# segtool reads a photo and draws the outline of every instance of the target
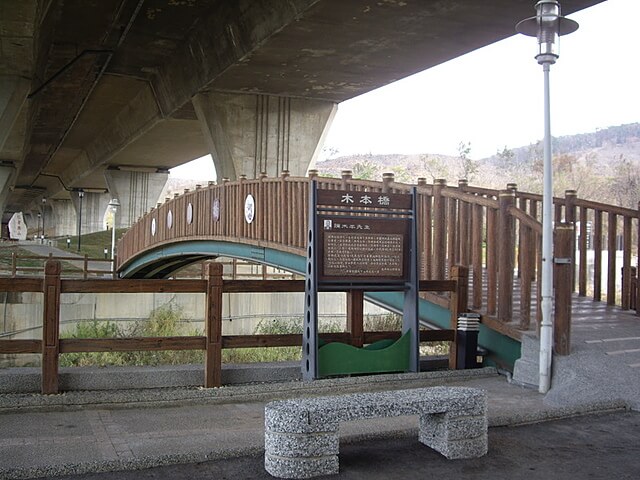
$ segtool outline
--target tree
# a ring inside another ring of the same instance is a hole
[[[471,150],[471,143],[461,141],[458,146],[459,168],[460,179],[465,179],[471,182],[475,176],[479,169],[479,162],[469,158],[469,154]]]
[[[436,179],[447,178],[448,170],[445,163],[439,156],[431,155],[421,155],[420,159],[423,169],[428,173],[432,180],[432,184]]]
[[[353,166],[353,177],[359,179],[366,180],[370,180],[374,179],[377,175],[378,171],[378,166],[372,162],[368,160],[363,160],[365,161],[355,163]]]

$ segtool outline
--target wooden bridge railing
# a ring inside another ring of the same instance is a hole
[[[222,348],[302,346],[302,334],[260,335],[222,335],[222,311],[223,293],[245,293],[304,292],[305,280],[223,280],[223,264],[208,261],[205,280],[111,280],[103,279],[75,280],[61,279],[61,262],[52,260],[46,262],[44,278],[16,278],[0,277],[0,292],[42,292],[43,318],[41,339],[0,340],[0,354],[42,354],[42,394],[57,393],[59,389],[58,363],[60,354],[83,352],[153,351],[176,350],[205,350],[204,387],[220,386],[222,381]],[[205,332],[204,336],[107,338],[60,338],[60,296],[66,293],[160,293],[205,293]],[[420,330],[420,342],[450,342],[449,368],[456,368],[457,330],[458,314],[466,311],[466,269],[458,266],[455,279],[444,281],[421,281],[420,291],[450,292],[451,328],[444,330]],[[347,313],[348,331],[343,333],[325,333],[320,336],[326,341],[340,341],[357,347],[384,339],[400,339],[400,331],[364,331],[362,308],[352,308],[351,313]]]
[[[541,196],[518,191],[515,183],[500,191],[470,186],[463,180],[454,188],[441,179],[427,185],[426,179],[417,179],[418,199],[420,266],[421,279],[447,279],[450,266],[460,264],[470,268],[470,307],[484,314],[483,322],[518,339],[518,330],[530,329],[532,316],[540,322],[539,287],[541,256]],[[118,267],[124,266],[135,256],[166,244],[186,240],[223,240],[273,248],[303,255],[306,247],[308,189],[309,178],[291,177],[285,172],[278,178],[245,179],[200,187],[169,199],[143,217],[123,236],[118,245]],[[597,302],[602,298],[602,283],[606,285],[606,303],[628,309],[637,295],[637,281],[631,264],[633,252],[637,255],[640,232],[639,211],[578,199],[574,191],[567,191],[565,198],[554,198],[556,227],[574,227],[569,243],[571,263],[559,263],[555,269],[570,270],[569,290],[564,283],[556,292],[556,301],[570,304],[570,295],[575,284],[580,295],[592,295]],[[384,174],[382,182],[354,180],[350,171],[345,171],[340,179],[318,177],[316,171],[310,171],[310,178],[316,178],[320,189],[344,189],[377,193],[407,193],[412,186],[395,182],[393,174]],[[245,220],[244,208],[247,195],[254,196],[255,212],[252,223]],[[622,268],[622,286],[620,295],[615,294],[618,267]],[[589,250],[594,254],[593,275],[588,271]],[[616,248],[622,242],[622,264],[616,260]],[[514,302],[514,288],[518,288],[519,302]],[[604,283],[600,278],[607,263]],[[577,260],[580,268],[573,270]]]

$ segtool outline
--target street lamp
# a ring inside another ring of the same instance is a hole
[[[78,191],[79,203],[78,219],[77,232],[78,240],[77,251],[80,252],[81,248],[81,234],[82,212],[82,206],[84,194],[84,190],[80,190]]]
[[[42,238],[44,242],[45,234],[45,223],[46,203],[46,198],[43,197],[41,200],[42,204]]]
[[[108,204],[111,208],[113,213],[112,222],[112,230],[111,253],[111,260],[114,260],[115,256],[115,235],[116,215],[117,209],[120,205],[119,200],[114,198]],[[115,264],[113,264],[113,268],[115,271]]]
[[[36,238],[39,238],[40,236],[40,231],[41,217],[42,217],[41,213],[38,212],[37,215],[38,222],[37,225],[37,233]]]
[[[553,280],[553,191],[550,113],[550,102],[549,79],[550,66],[555,63],[559,56],[558,51],[558,44],[559,36],[572,33],[578,29],[578,23],[572,20],[562,17],[559,2],[554,0],[542,0],[535,3],[536,16],[523,20],[516,25],[516,31],[525,35],[537,37],[539,46],[538,53],[535,58],[543,68],[544,78],[544,150],[543,173],[543,214],[542,237],[541,308],[542,318],[540,335],[539,393],[546,393],[550,387],[551,362],[552,358],[552,302]]]

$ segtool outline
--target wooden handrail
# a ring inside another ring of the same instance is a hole
[[[221,348],[232,348],[288,346],[301,345],[301,335],[244,335],[222,336],[222,293],[304,292],[305,282],[301,280],[222,280],[222,264],[209,262],[204,280],[141,280],[113,279],[65,280],[61,278],[60,261],[48,260],[45,265],[45,279],[20,278],[0,279],[0,291],[39,291],[43,293],[43,340],[0,340],[0,354],[42,353],[42,393],[57,393],[59,389],[58,368],[59,355],[63,353],[133,351],[205,350],[205,374],[204,385],[208,387],[219,386],[221,382]],[[204,293],[206,297],[205,336],[106,338],[95,339],[60,338],[60,295],[68,293]],[[465,267],[457,267],[455,276],[452,280],[438,281],[421,281],[419,287],[420,291],[451,292],[452,326],[459,313],[466,311],[467,272]],[[420,341],[451,341],[455,352],[456,331],[454,327],[448,330],[431,332],[420,332]],[[369,343],[386,338],[399,338],[399,332],[362,332],[362,342]],[[353,343],[352,333],[321,334],[321,339]]]

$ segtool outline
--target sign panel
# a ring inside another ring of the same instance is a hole
[[[318,279],[320,283],[366,283],[397,282],[402,283],[408,280],[408,242],[410,230],[410,219],[382,219],[355,218],[336,215],[318,215],[319,253]]]
[[[11,218],[8,224],[9,231],[11,239],[18,240],[25,240],[27,235],[27,228],[23,216],[22,212],[15,212]]]

